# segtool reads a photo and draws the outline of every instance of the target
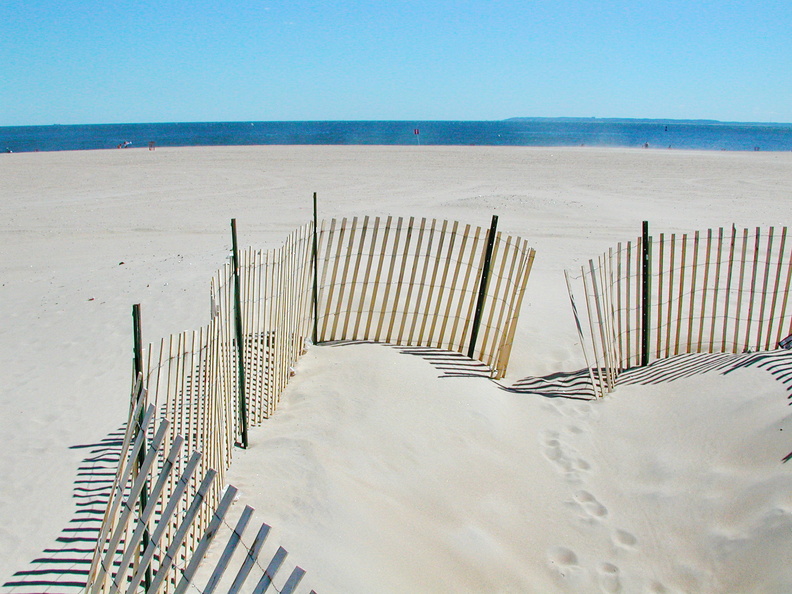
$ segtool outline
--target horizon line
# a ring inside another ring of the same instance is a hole
[[[448,123],[459,122],[489,122],[494,123],[528,121],[566,122],[641,123],[672,123],[726,125],[751,125],[768,126],[773,125],[792,126],[792,122],[770,121],[753,121],[723,120],[700,118],[659,118],[637,117],[604,117],[592,116],[588,117],[574,116],[513,116],[508,118],[494,119],[378,119],[313,119],[291,120],[253,120],[249,119],[235,120],[196,120],[162,121],[111,122],[32,124],[2,124],[0,128],[21,128],[44,127],[152,125],[173,124],[189,124],[288,123],[326,123],[401,122],[413,124],[419,123],[442,122]]]

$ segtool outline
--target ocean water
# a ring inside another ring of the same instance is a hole
[[[335,145],[458,145],[515,146],[573,146],[638,147],[740,151],[792,151],[792,124],[766,124],[726,123],[709,121],[515,118],[501,121],[331,121],[309,122],[232,122],[72,125],[0,127],[0,150],[15,152],[106,149],[126,145],[130,147],[147,147],[150,141],[159,146],[275,145],[306,144]]]

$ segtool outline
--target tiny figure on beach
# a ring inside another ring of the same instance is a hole
[[[6,147],[5,150],[6,153],[12,153],[13,151],[8,147]]]
[[[644,148],[647,149],[649,148],[649,143],[647,142],[644,143]]]
[[[132,141],[125,141],[116,146],[120,149],[122,148],[126,148],[133,143],[130,142]]]
[[[148,146],[149,151],[154,151],[155,149],[155,142],[153,141],[149,141]]]

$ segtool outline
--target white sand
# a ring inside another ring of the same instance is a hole
[[[252,449],[238,454],[229,476],[259,518],[275,527],[273,536],[308,573],[305,583],[321,592],[553,591],[792,592],[792,465],[781,461],[792,449],[788,383],[755,365],[737,367],[738,360],[725,361],[721,369],[670,380],[675,363],[654,373],[655,384],[625,384],[603,401],[593,403],[505,391],[484,378],[449,378],[426,358],[383,345],[314,346],[305,357],[276,417],[251,434]],[[131,365],[131,305],[142,303],[144,336],[149,341],[208,321],[208,282],[230,245],[229,219],[237,217],[242,244],[274,248],[294,227],[310,219],[312,191],[319,192],[321,217],[388,214],[438,217],[485,225],[498,213],[501,231],[522,235],[538,250],[505,386],[527,377],[583,368],[561,271],[638,235],[643,218],[657,231],[688,231],[724,225],[787,225],[792,188],[792,154],[630,150],[455,147],[229,147],[0,155],[0,290],[3,319],[0,329],[0,579],[4,582],[47,549],[75,516],[74,482],[87,450],[70,447],[96,443],[121,425],[127,410]]]

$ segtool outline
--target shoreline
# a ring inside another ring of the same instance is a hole
[[[48,154],[57,153],[73,153],[115,151],[119,150],[152,152],[179,149],[209,149],[252,148],[295,149],[301,147],[319,147],[330,148],[337,147],[381,149],[386,147],[408,149],[442,149],[447,148],[494,149],[557,150],[579,150],[628,151],[645,150],[661,152],[672,151],[687,153],[703,153],[707,154],[718,153],[752,154],[757,153],[778,154],[791,153],[792,149],[766,150],[760,148],[751,150],[747,149],[688,148],[682,147],[640,146],[578,145],[521,145],[461,144],[423,144],[419,145],[409,144],[356,144],[352,143],[334,144],[301,143],[297,144],[242,144],[220,145],[157,145],[153,151],[143,146],[87,148],[83,149],[66,149],[15,151],[0,151],[0,155],[42,153]]]

